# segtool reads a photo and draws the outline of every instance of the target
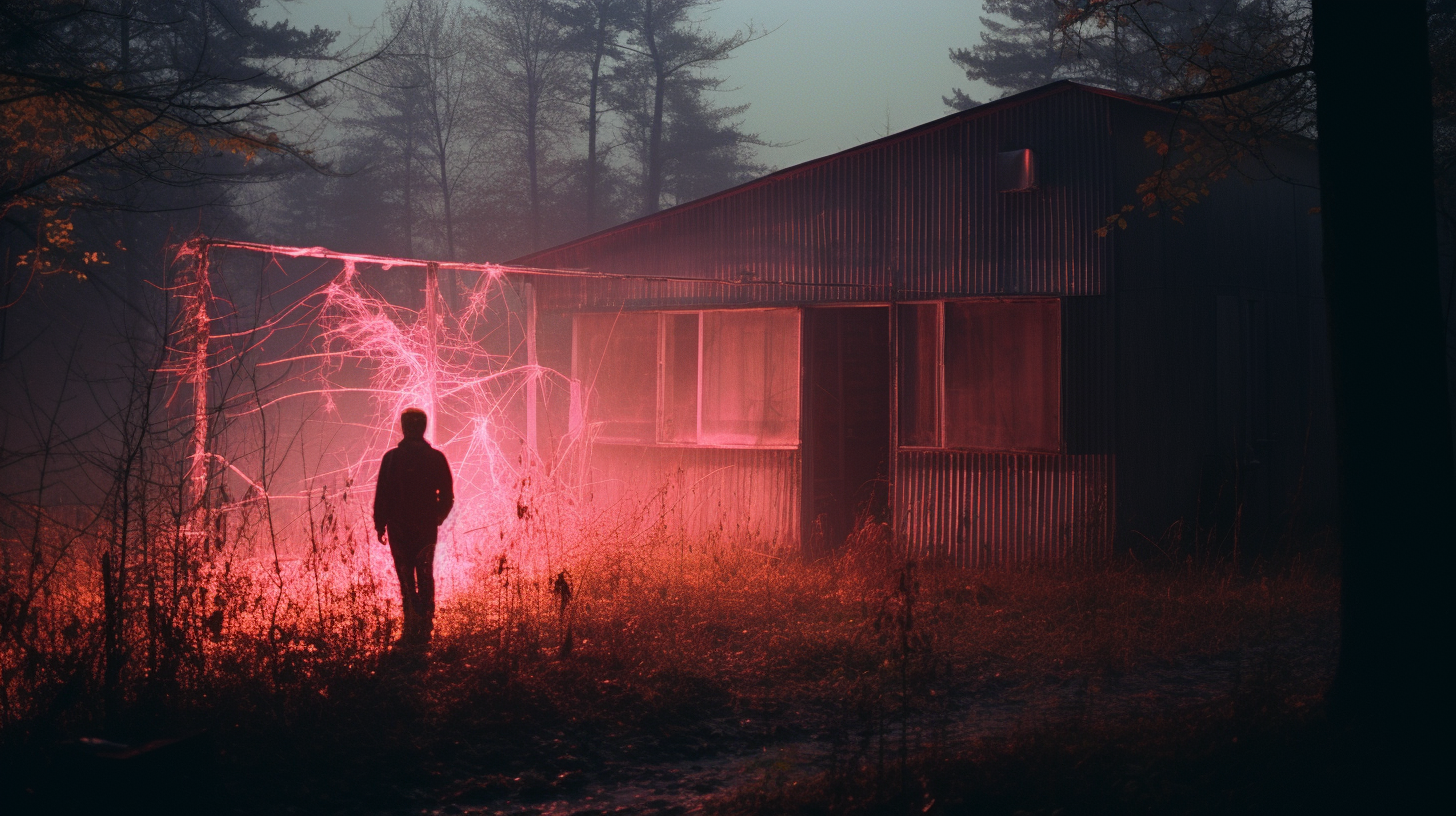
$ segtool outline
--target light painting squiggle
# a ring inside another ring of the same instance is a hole
[[[367,507],[380,455],[398,439],[397,416],[411,404],[431,410],[431,440],[450,457],[456,480],[457,508],[443,529],[440,549],[443,590],[508,549],[554,500],[558,509],[570,506],[566,475],[574,473],[585,446],[572,438],[546,458],[537,453],[525,421],[548,396],[569,394],[568,378],[535,362],[520,322],[526,304],[512,272],[542,273],[493,265],[451,264],[447,268],[477,277],[452,310],[432,285],[438,266],[423,261],[204,239],[184,245],[177,257],[188,266],[172,290],[180,305],[169,371],[191,387],[189,475],[193,535],[218,527],[218,516],[263,503],[272,531],[303,524],[300,508],[330,492],[352,517],[353,530],[368,532]],[[221,332],[219,322],[241,313],[212,280],[210,255],[219,248],[342,263],[331,280],[286,303],[276,314],[254,317],[251,325]],[[411,309],[393,303],[361,282],[360,265],[394,268],[426,267],[425,308]],[[540,550],[512,553],[517,562],[551,558]],[[278,507],[284,498],[295,502],[293,512]],[[291,478],[290,455],[302,462]],[[228,491],[228,478],[239,480],[239,490]]]

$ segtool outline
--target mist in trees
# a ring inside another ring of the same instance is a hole
[[[368,36],[350,43],[333,32],[261,21],[276,5],[257,0],[18,0],[0,7],[0,393],[0,533],[9,542],[31,541],[29,578],[0,586],[5,609],[22,609],[46,590],[47,572],[75,542],[105,533],[104,574],[111,626],[136,612],[130,601],[153,541],[145,520],[183,514],[177,453],[190,427],[185,391],[173,370],[180,309],[173,290],[187,266],[172,262],[177,245],[196,234],[415,257],[503,260],[743,181],[763,170],[753,159],[758,139],[741,128],[742,109],[714,100],[723,80],[713,70],[759,31],[708,34],[714,3],[652,0],[394,0]],[[246,334],[246,316],[270,313],[269,297],[310,270],[236,262],[214,269],[222,321]],[[262,385],[218,358],[216,405]],[[395,276],[401,297],[419,297],[407,279]],[[116,651],[109,668],[129,659]]]
[[[172,246],[195,232],[245,234],[252,226],[243,209],[297,169],[317,174],[324,167],[312,149],[336,87],[330,80],[368,60],[368,53],[338,46],[333,32],[260,22],[261,0],[16,0],[0,5],[0,388],[0,606],[6,610],[0,649],[34,653],[45,648],[37,634],[38,606],[65,581],[99,590],[105,623],[101,635],[107,710],[114,710],[122,666],[166,671],[161,653],[135,651],[121,634],[140,617],[170,625],[179,611],[165,581],[166,544],[151,525],[178,512],[176,460],[168,448],[185,432],[174,403],[175,383],[163,372],[176,311],[167,288],[176,278],[169,260]],[[62,563],[82,564],[97,575],[89,584],[63,574]]]
[[[395,0],[378,25],[380,57],[353,74],[329,156],[336,176],[298,174],[255,210],[263,232],[285,243],[319,243],[387,254],[500,261],[740,183],[764,172],[753,151],[766,143],[741,128],[745,106],[724,106],[714,98],[725,82],[713,69],[761,32],[752,27],[724,36],[711,33],[706,25],[715,3],[696,0]]]
[[[240,199],[242,189],[316,163],[308,151],[319,108],[327,103],[320,77],[348,66],[333,49],[334,33],[258,22],[261,0],[218,0],[214,2],[109,0],[63,3],[26,0],[7,4],[0,22],[0,141],[0,212],[4,239],[12,263],[32,274],[103,272],[111,279],[132,277],[113,268],[159,248],[159,240],[184,221],[227,220],[226,206]]]
[[[195,231],[244,232],[250,227],[237,205],[262,195],[297,168],[314,173],[320,162],[309,150],[328,101],[329,79],[368,57],[336,47],[334,32],[259,22],[260,0],[191,0],[54,2],[22,0],[6,4],[0,14],[0,158],[0,392],[6,395],[0,420],[0,480],[6,501],[26,506],[85,501],[137,486],[139,454],[111,460],[115,452],[136,451],[137,439],[159,428],[163,400],[150,388],[166,349],[168,246]],[[103,472],[78,468],[101,463]]]

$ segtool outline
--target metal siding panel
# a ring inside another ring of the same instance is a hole
[[[1062,298],[1060,304],[1061,311],[1062,421],[1064,451],[1071,454],[1106,454],[1114,451],[1116,376],[1114,322],[1114,303],[1111,296]]]
[[[896,490],[902,538],[910,552],[929,557],[943,557],[963,566],[991,566],[1028,561],[1081,560],[1111,552],[1113,528],[1107,508],[1112,506],[1112,458],[1108,456],[1075,456],[919,450],[904,450],[899,455],[900,480]]]
[[[721,531],[729,535],[757,538],[786,549],[798,547],[802,457],[799,450],[777,450],[647,446],[600,444],[594,445],[591,460],[591,502],[601,507],[617,506],[630,513],[660,501],[663,521],[680,534],[699,536]]]

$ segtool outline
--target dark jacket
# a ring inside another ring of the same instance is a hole
[[[391,546],[399,539],[416,539],[434,541],[437,528],[450,513],[454,502],[452,475],[445,455],[420,438],[405,438],[397,447],[386,452],[381,462],[373,509],[374,524],[377,532],[389,531]]]

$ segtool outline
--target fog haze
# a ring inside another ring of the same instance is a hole
[[[985,88],[968,88],[964,75],[948,60],[949,48],[970,46],[978,38],[980,3],[975,0],[902,0],[893,3],[864,0],[722,0],[709,19],[710,26],[725,33],[752,24],[773,33],[741,48],[733,58],[718,67],[718,75],[728,78],[723,104],[752,104],[744,117],[744,129],[779,147],[759,149],[760,160],[769,166],[784,167],[823,156],[951,113],[940,99],[958,85],[985,99]],[[273,19],[289,19],[301,27],[319,25],[341,31],[341,43],[365,34],[384,8],[385,0],[304,0],[288,3],[277,1],[264,14]]]

